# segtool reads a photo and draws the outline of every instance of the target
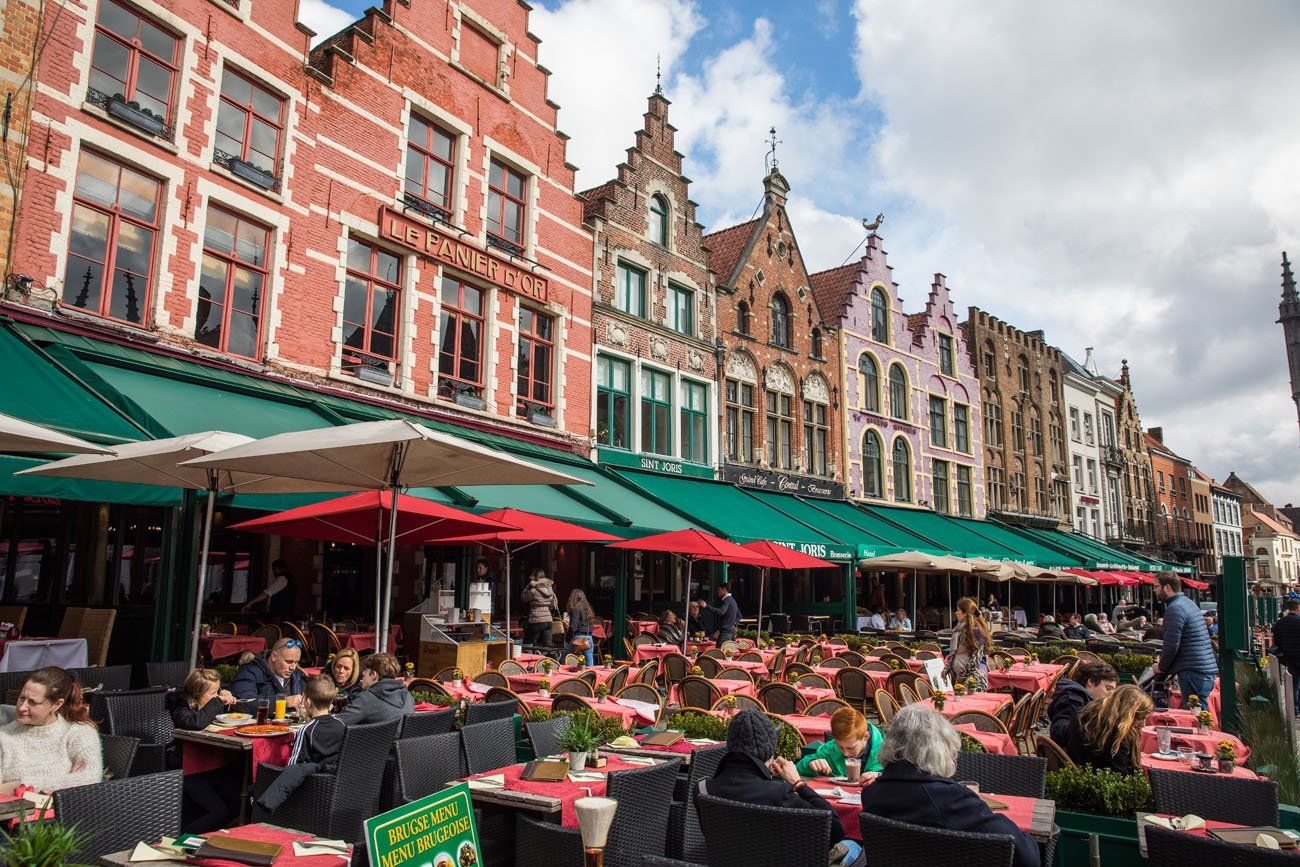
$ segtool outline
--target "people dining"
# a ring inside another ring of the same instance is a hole
[[[1085,641],[1095,636],[1082,621],[1081,617],[1076,613],[1072,613],[1067,616],[1066,625],[1064,631],[1066,638],[1072,640]]]
[[[1110,664],[1103,662],[1088,662],[1081,665],[1074,671],[1072,679],[1063,677],[1058,680],[1048,708],[1049,738],[1059,745],[1064,746],[1067,730],[1070,722],[1081,708],[1092,701],[1104,698],[1118,687],[1118,674]]]
[[[404,683],[398,679],[401,673],[401,665],[394,655],[387,653],[375,653],[364,658],[361,663],[362,672],[360,682],[362,689],[336,718],[347,726],[380,722],[414,713],[414,700]]]
[[[566,606],[566,619],[570,635],[569,652],[583,655],[587,666],[594,666],[594,652],[592,631],[596,620],[595,614],[582,588],[574,588],[569,595]]]
[[[322,674],[308,680],[305,689],[302,710],[309,722],[297,732],[288,764],[283,771],[258,799],[260,805],[273,812],[312,774],[335,771],[345,732],[345,724],[329,712],[339,692],[332,679]]]
[[[185,775],[183,779],[184,821],[181,829],[186,833],[201,834],[229,826],[238,815],[238,800],[241,789],[241,779],[233,767],[225,766]],[[202,731],[214,722],[217,716],[238,700],[228,690],[222,689],[219,672],[200,668],[189,672],[180,689],[170,691],[166,696],[166,706],[175,728],[184,731]],[[167,764],[169,768],[182,767],[183,743],[174,740],[168,751]]]
[[[867,620],[866,628],[882,631],[886,629],[886,621],[882,613],[884,609],[882,607],[874,610]]]
[[[738,605],[727,584],[719,584],[716,590],[718,601],[718,605],[712,605],[702,598],[695,603],[697,615],[700,610],[707,610],[717,618],[716,630],[713,637],[718,644],[735,639],[741,615]]]
[[[1115,626],[1110,620],[1108,615],[1104,611],[1097,614],[1096,618],[1102,633],[1108,635],[1114,635],[1117,631]]]
[[[1129,775],[1141,769],[1141,737],[1146,718],[1154,708],[1152,700],[1137,685],[1127,684],[1117,688],[1104,698],[1089,703],[1077,712],[1068,725],[1065,737],[1065,750],[1074,762]]]
[[[523,643],[550,647],[554,619],[558,614],[558,600],[553,583],[541,568],[537,568],[532,571],[528,582],[521,596],[521,600],[528,610],[528,617],[523,634]]]
[[[1176,676],[1185,701],[1194,694],[1206,707],[1218,673],[1218,666],[1207,625],[1198,605],[1181,592],[1181,580],[1176,574],[1166,573],[1158,577],[1155,594],[1165,603],[1161,652],[1153,670],[1158,675]]]
[[[103,779],[102,751],[96,725],[90,719],[81,687],[66,670],[58,667],[46,667],[31,673],[24,683],[17,699],[15,719],[0,728],[0,782],[7,793],[17,784],[30,786],[38,791],[46,792],[99,782]]]
[[[228,706],[236,703],[237,699],[230,691],[222,688],[219,671],[201,668],[190,671],[180,689],[167,692],[165,702],[174,726],[179,729],[199,732],[212,724],[218,714],[223,713]]]
[[[880,772],[879,752],[883,738],[881,731],[856,709],[845,707],[833,712],[830,721],[832,739],[821,742],[816,751],[800,759],[795,767],[802,776],[835,776],[842,777],[846,775],[845,761],[849,758],[859,759],[861,774]]]
[[[361,681],[361,661],[358,651],[351,647],[340,650],[328,664],[328,671],[338,691],[338,696],[336,700],[341,706],[345,706],[362,691]]]
[[[677,645],[681,644],[684,638],[684,634],[678,617],[672,609],[665,609],[661,616],[657,635],[659,643]]]
[[[887,629],[891,630],[910,632],[913,628],[912,622],[904,609],[900,608],[894,612],[889,621]]]
[[[1064,640],[1065,636],[1064,632],[1053,616],[1048,615],[1044,615],[1041,620],[1038,630],[1037,637],[1041,639],[1048,640],[1059,639]]]
[[[1041,858],[1037,843],[1005,816],[995,814],[975,793],[954,779],[957,755],[961,748],[960,735],[946,719],[924,705],[914,704],[902,708],[890,723],[879,754],[884,769],[873,783],[862,790],[862,809],[864,813],[915,825],[961,832],[1005,835],[1014,839],[1014,867],[1039,867]]]
[[[286,696],[287,707],[298,707],[306,682],[305,676],[298,668],[303,649],[300,640],[281,637],[265,655],[260,655],[238,669],[229,684],[230,692],[242,702],[255,704],[259,699],[266,699],[273,702],[280,695]]]
[[[973,680],[977,691],[984,691],[988,686],[986,655],[993,647],[993,641],[988,627],[981,615],[977,603],[971,597],[964,597],[957,602],[956,613],[957,623],[951,639],[950,652],[945,665],[944,675],[953,683],[966,683]]]

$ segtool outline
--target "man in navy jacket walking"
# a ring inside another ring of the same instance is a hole
[[[1156,674],[1177,675],[1184,702],[1189,702],[1192,695],[1198,696],[1202,707],[1208,707],[1208,699],[1218,672],[1213,646],[1202,614],[1198,606],[1182,593],[1182,582],[1177,575],[1166,573],[1157,578],[1156,594],[1165,604],[1162,651],[1154,669]]]

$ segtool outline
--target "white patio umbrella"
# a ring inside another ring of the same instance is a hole
[[[112,454],[111,450],[49,428],[8,415],[0,414],[0,453]]]
[[[179,464],[252,441],[248,436],[222,431],[208,431],[158,440],[148,440],[119,446],[113,453],[102,455],[84,455],[48,463],[21,472],[16,475],[49,476],[203,490],[207,492],[192,630],[189,665],[196,665],[215,502],[219,493],[295,493],[345,491],[346,487],[259,473],[249,473]]]
[[[224,451],[190,461],[185,465],[324,483],[350,490],[385,490],[401,492],[418,487],[590,483],[410,421],[400,419],[358,423],[338,427],[280,434],[235,446]],[[376,579],[376,647],[381,652],[386,651],[395,557],[395,539],[398,508],[391,509],[386,574]]]

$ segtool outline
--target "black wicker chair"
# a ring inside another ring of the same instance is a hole
[[[461,732],[468,774],[476,774],[514,764],[516,760],[515,753],[514,728],[513,719],[499,719],[486,722],[465,725]]]
[[[572,718],[566,715],[538,722],[525,723],[525,728],[535,754],[538,758],[563,752],[559,742],[561,735],[568,730],[572,722]]]
[[[832,814],[815,810],[763,806],[733,801],[708,795],[706,782],[696,796],[695,805],[708,853],[707,863],[713,867],[752,867],[757,864],[782,865],[786,867],[825,867],[829,850]],[[893,864],[887,860],[878,860],[872,851],[872,863]]]
[[[84,847],[73,855],[72,861],[98,863],[101,856],[131,847],[142,839],[153,841],[165,835],[176,836],[181,831],[183,773],[179,770],[57,790],[53,796],[53,807],[60,823],[77,827],[92,835]]]
[[[707,865],[684,861],[666,857],[660,857],[651,855],[643,856],[641,863],[641,867],[707,867]]]
[[[1225,842],[1212,838],[1146,825],[1144,829],[1149,867],[1267,867],[1271,865],[1295,864],[1297,856],[1293,851],[1266,849],[1256,846]]]
[[[980,783],[980,790],[987,793],[1040,798],[1044,797],[1047,760],[1039,757],[1002,755],[961,751],[957,754],[955,779]]]
[[[102,706],[108,734],[136,737],[139,741],[131,773],[132,776],[161,772],[164,768],[164,751],[173,738],[174,725],[165,705],[166,688],[156,688],[134,691],[97,693],[94,700]]]
[[[335,773],[313,774],[273,813],[260,806],[257,801],[284,768],[264,763],[260,765],[255,783],[253,821],[271,823],[328,838],[360,843],[364,835],[362,821],[378,813],[382,775],[375,770],[383,767],[392,748],[401,719],[394,719],[379,723],[348,726],[345,731]]]
[[[397,740],[394,745],[396,754],[395,771],[396,788],[392,796],[394,806],[405,804],[438,791],[454,780],[466,776],[467,772],[460,742],[461,738],[459,731]]]
[[[466,726],[502,719],[512,719],[519,708],[516,701],[492,701],[471,703],[466,706],[464,722]]]
[[[170,661],[168,662],[150,662],[146,663],[147,686],[156,687],[178,688],[182,686],[191,669],[186,661]]]
[[[891,867],[930,867],[935,864],[959,863],[966,867],[1011,867],[1014,856],[1014,840],[1010,835],[970,833],[931,828],[895,821],[863,812],[859,817],[863,849],[870,854],[873,863],[887,864]]]
[[[619,802],[619,808],[610,830],[605,853],[605,863],[611,867],[637,867],[643,854],[665,855],[670,806],[681,759],[672,758],[655,765],[631,770],[613,772],[608,775],[607,796]]]
[[[1254,780],[1215,775],[1203,775],[1152,768],[1148,773],[1153,795],[1155,813],[1179,815],[1190,813],[1212,820],[1248,826],[1277,826],[1279,821],[1278,783],[1268,780]]]
[[[66,669],[85,689],[101,689],[105,691],[126,691],[131,689],[132,666],[128,664],[123,665],[86,667]]]
[[[584,848],[579,830],[564,827],[554,822],[540,820],[523,813],[517,813],[515,827],[515,863],[532,867],[581,867],[584,863]]]
[[[707,854],[704,838],[695,807],[695,798],[700,781],[712,779],[727,751],[725,744],[694,751],[691,755],[691,763],[688,770],[686,791],[684,800],[672,803],[669,809],[667,854],[672,857],[703,862]]]
[[[457,711],[454,707],[443,709],[409,714],[404,717],[398,740],[417,738],[437,734],[443,734],[453,731]]]
[[[126,736],[101,733],[100,737],[105,779],[122,779],[128,777],[140,742],[138,738]]]

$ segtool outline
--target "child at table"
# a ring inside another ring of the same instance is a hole
[[[186,820],[181,829],[186,833],[205,833],[226,827],[234,821],[238,813],[238,799],[242,788],[240,776],[234,768],[225,766],[185,775],[183,781],[184,813]],[[168,692],[165,701],[175,729],[186,731],[201,731],[207,728],[226,707],[236,701],[233,695],[221,688],[220,675],[216,670],[199,668],[190,672],[180,689]],[[167,766],[172,769],[183,767],[183,743],[174,740],[168,748],[166,759]]]
[[[303,713],[310,720],[297,734],[288,765],[257,800],[260,805],[273,812],[312,774],[334,772],[346,728],[345,724],[330,713],[339,690],[329,675],[319,675],[309,679],[304,692]]]
[[[879,759],[879,752],[883,737],[879,729],[867,721],[863,714],[848,706],[836,711],[831,718],[831,740],[824,741],[815,752],[797,761],[796,767],[801,776],[846,776],[845,759],[851,757],[860,759],[862,774],[879,772],[882,768]]]

